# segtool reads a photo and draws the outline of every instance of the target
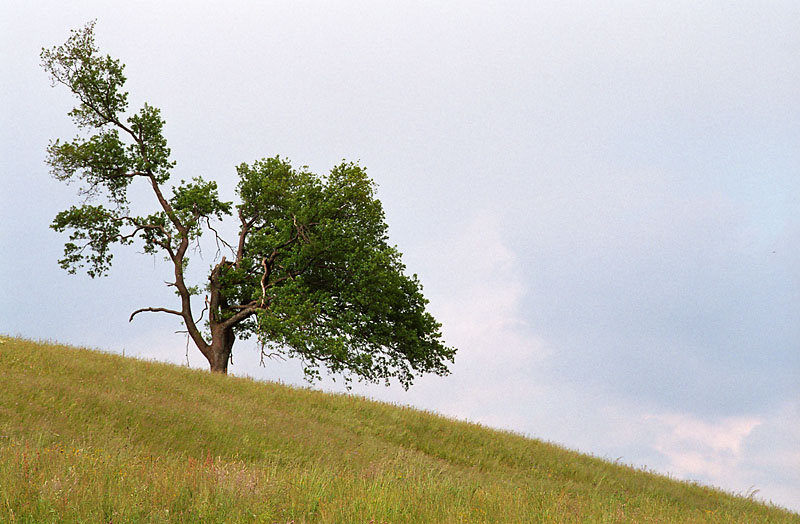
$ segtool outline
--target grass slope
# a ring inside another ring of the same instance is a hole
[[[352,397],[252,381],[91,351],[4,337],[0,344],[0,522],[77,522],[113,524],[127,522],[391,523],[528,522],[672,522],[799,523],[800,516],[705,487],[680,482],[574,453],[553,445],[422,412]]]

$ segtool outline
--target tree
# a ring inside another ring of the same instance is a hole
[[[72,34],[64,45],[41,51],[42,63],[55,85],[65,84],[79,101],[69,114],[83,133],[71,141],[51,141],[47,161],[55,178],[62,181],[81,180],[83,203],[58,213],[50,227],[59,232],[71,231],[60,265],[72,274],[83,267],[92,278],[108,274],[112,260],[112,246],[142,242],[145,254],[163,254],[174,270],[173,286],[179,298],[179,308],[147,307],[132,312],[130,319],[143,312],[160,312],[180,317],[190,338],[208,361],[211,371],[226,373],[235,339],[256,336],[263,356],[275,354],[301,358],[308,378],[319,377],[321,369],[373,382],[394,377],[407,388],[416,374],[430,372],[445,375],[456,350],[443,345],[439,324],[428,312],[417,276],[406,276],[399,251],[388,243],[384,214],[373,183],[359,164],[343,162],[324,176],[293,167],[286,159],[275,157],[237,166],[239,204],[220,200],[216,182],[198,178],[169,185],[174,164],[163,132],[164,124],[159,109],[147,104],[126,119],[128,93],[124,91],[123,63],[97,52],[93,21]],[[230,254],[214,260],[204,287],[187,284],[188,251],[204,233],[213,234],[218,246]],[[132,214],[127,191],[131,184],[144,182],[152,191],[154,211],[144,216]],[[219,236],[216,222],[231,217],[236,220],[237,238],[231,244]],[[193,296],[205,294],[203,313],[197,321],[193,312]]]

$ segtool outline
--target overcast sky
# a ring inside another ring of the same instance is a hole
[[[71,30],[97,18],[97,45],[125,63],[132,109],[146,102],[161,108],[178,180],[198,175],[219,181],[223,195],[233,201],[237,164],[279,154],[323,173],[342,159],[359,160],[377,182],[394,242],[411,272],[418,273],[448,342],[460,348],[450,376],[421,378],[407,393],[398,387],[358,386],[358,393],[508,429],[604,457],[744,493],[759,489],[759,497],[800,511],[800,30],[800,3],[795,1],[547,2],[354,2],[222,2],[4,0],[0,5],[0,225],[0,332],[186,363],[186,343],[173,316],[140,315],[129,325],[129,313],[145,306],[174,307],[175,298],[163,284],[170,268],[132,249],[118,251],[111,277],[68,276],[57,264],[65,238],[47,228],[56,213],[76,201],[75,187],[53,181],[43,160],[49,139],[74,137],[71,96],[62,88],[53,88],[39,64],[39,50],[63,43]],[[261,369],[253,344],[238,342],[231,372],[303,385],[298,362],[272,362]],[[213,248],[195,257],[199,279],[214,259]],[[197,349],[189,347],[190,365],[206,366]],[[339,388],[329,380],[314,387]]]

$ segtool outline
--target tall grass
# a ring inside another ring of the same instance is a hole
[[[183,523],[423,523],[650,522],[799,523],[800,516],[710,488],[681,482],[578,454],[550,444],[423,412],[352,397],[248,380],[86,350],[4,337],[0,346],[0,522]]]

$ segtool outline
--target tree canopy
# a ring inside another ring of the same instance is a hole
[[[444,345],[439,324],[426,309],[427,303],[416,275],[408,276],[399,251],[389,243],[384,213],[373,181],[358,163],[342,162],[323,177],[278,156],[238,165],[237,203],[221,201],[216,182],[197,177],[174,184],[171,175],[176,166],[163,133],[164,123],[159,109],[145,103],[139,111],[129,115],[123,63],[109,56],[101,56],[95,44],[93,22],[73,32],[65,44],[41,51],[42,63],[55,84],[66,85],[79,101],[69,114],[82,133],[70,141],[54,140],[48,147],[48,163],[55,178],[63,181],[80,180],[83,202],[57,214],[51,227],[59,232],[69,232],[60,266],[72,273],[82,268],[92,277],[106,276],[112,265],[112,245],[141,243],[145,253],[164,256],[174,269],[173,286],[179,298],[179,307],[146,307],[133,312],[130,319],[142,312],[162,312],[180,317],[190,337],[208,361],[212,371],[226,372],[236,338],[256,337],[263,355],[277,354],[302,359],[307,377],[319,377],[321,370],[370,381],[396,379],[407,388],[420,373],[445,374],[456,350]],[[226,253],[211,264],[206,282],[196,286],[187,284],[188,249],[204,234],[211,234]],[[145,215],[132,214],[127,192],[132,183],[145,183],[152,191],[152,212]],[[215,225],[220,220],[234,220],[239,233],[230,243],[221,237]],[[193,310],[199,300],[204,304],[198,321]]]

